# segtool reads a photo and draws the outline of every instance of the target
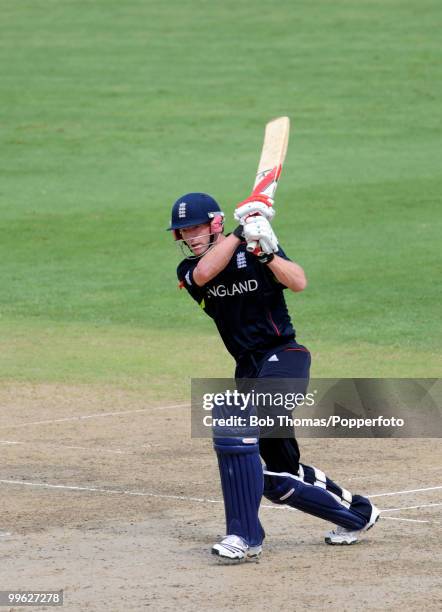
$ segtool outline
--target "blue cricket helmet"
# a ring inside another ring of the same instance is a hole
[[[194,226],[211,222],[217,216],[224,216],[216,200],[209,195],[204,193],[196,193],[185,194],[176,201],[173,206],[170,226],[168,230],[178,231],[183,228]]]

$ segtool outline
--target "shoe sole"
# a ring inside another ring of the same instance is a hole
[[[220,563],[228,565],[233,565],[242,563],[250,561],[251,562],[258,562],[262,551],[256,553],[250,554],[250,553],[241,558],[236,558],[228,557],[223,555],[216,549],[212,549],[210,554],[215,555]]]
[[[345,545],[351,545],[360,542],[359,538],[356,538],[351,541],[333,541],[331,537],[327,536],[325,538],[325,543],[332,545],[336,545],[340,546]],[[361,529],[361,533],[367,532],[375,526],[380,517],[380,512],[376,507],[375,512],[377,513],[374,519],[371,524],[362,530]]]
[[[336,545],[340,546],[344,545],[351,545],[355,544],[359,542],[360,541],[356,538],[351,541],[344,541],[346,540],[339,541],[335,541],[331,538],[327,536],[325,538],[325,543],[331,545]]]

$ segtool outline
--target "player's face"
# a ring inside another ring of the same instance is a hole
[[[210,241],[210,224],[206,223],[186,228],[180,230],[182,237],[196,256],[202,255],[206,251]]]

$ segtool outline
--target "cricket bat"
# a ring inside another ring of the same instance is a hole
[[[272,198],[274,197],[287,151],[290,127],[290,121],[288,117],[284,116],[273,119],[267,123],[265,129],[264,141],[253,188],[252,195],[257,194],[265,194]],[[247,245],[247,251],[259,254],[260,251],[259,246],[256,242],[252,242]]]

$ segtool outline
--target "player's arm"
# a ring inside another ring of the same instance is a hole
[[[305,289],[307,283],[304,271],[298,264],[278,255],[278,243],[277,238],[269,222],[265,217],[260,215],[252,217],[246,218],[244,226],[244,234],[247,244],[254,243],[259,243],[261,251],[265,254],[271,256],[269,260],[262,264],[268,266],[276,278],[281,284],[295,292],[301,291]]]
[[[265,265],[270,269],[278,281],[285,286],[295,292],[303,291],[307,285],[307,280],[303,268],[296,263],[283,258],[275,254],[272,260]]]
[[[241,241],[234,233],[227,236],[218,238],[217,243],[201,258],[193,272],[193,279],[198,286],[203,286],[220,273],[228,264]]]

